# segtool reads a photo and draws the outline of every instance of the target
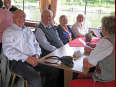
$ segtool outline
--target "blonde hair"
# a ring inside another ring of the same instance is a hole
[[[63,17],[67,18],[67,16],[65,15],[61,15],[59,19],[60,24],[61,22],[61,21]]]

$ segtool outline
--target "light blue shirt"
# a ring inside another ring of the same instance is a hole
[[[15,24],[11,24],[13,25],[9,27],[4,31],[2,39],[2,43],[3,51],[4,55],[8,57],[8,60],[14,60],[19,61],[17,60],[22,60],[22,62],[26,61],[26,59],[30,56],[37,54],[39,55],[41,54],[41,50],[39,46],[39,43],[37,42],[35,37],[32,31],[29,29],[25,27],[23,29],[19,27]]]

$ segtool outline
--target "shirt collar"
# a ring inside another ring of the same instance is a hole
[[[21,31],[25,30],[26,27],[24,25],[24,28],[22,28],[15,24],[12,25],[16,28],[15,29],[19,30],[23,30]]]
[[[47,26],[42,22],[40,23],[46,28],[51,28],[52,26],[52,24],[49,24],[49,26]]]

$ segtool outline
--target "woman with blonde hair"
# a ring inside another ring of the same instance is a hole
[[[73,38],[72,32],[70,27],[68,27],[70,26],[66,24],[68,24],[68,20],[66,15],[61,15],[59,19],[60,24],[57,28],[57,30],[59,34],[59,36],[63,43],[65,44],[72,40]]]

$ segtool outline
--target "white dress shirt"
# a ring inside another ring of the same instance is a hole
[[[91,52],[89,57],[88,58],[88,62],[93,65],[96,66],[99,61],[104,59],[104,58],[108,56],[112,53],[113,49],[113,45],[112,44],[109,40],[105,39],[101,39],[96,45],[95,49]]]
[[[17,60],[22,60],[22,62],[26,61],[26,59],[30,56],[37,54],[39,55],[41,54],[41,50],[39,46],[39,43],[37,42],[35,37],[32,31],[29,29],[25,27],[23,29],[19,27],[15,24],[12,24],[12,26],[8,27],[3,34],[2,42],[3,46],[3,51],[4,55],[8,57],[8,60],[14,60],[19,61]]]

